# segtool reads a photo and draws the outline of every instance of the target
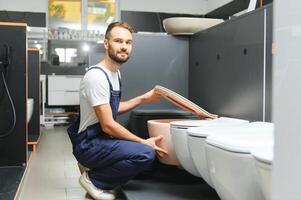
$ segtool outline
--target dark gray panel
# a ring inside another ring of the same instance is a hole
[[[40,133],[40,58],[39,51],[28,51],[28,98],[33,98],[34,100],[34,107],[32,116],[30,121],[28,125],[28,132],[29,136],[33,135],[38,136]]]
[[[220,18],[227,19],[237,13],[248,8],[250,1],[251,0],[234,0],[230,2],[221,7],[218,8],[205,15],[205,17],[212,18]],[[263,5],[267,5],[272,3],[274,1],[272,0],[264,0],[263,3]],[[258,0],[257,3],[256,8],[259,8],[260,6],[260,1]]]
[[[0,10],[0,21],[3,22],[12,22],[27,23],[28,26],[41,27],[46,27],[46,13],[28,12],[19,12],[2,10],[1,12]]]
[[[142,94],[153,88],[156,85],[161,85],[173,90],[186,97],[188,96],[188,58],[189,42],[188,38],[179,37],[175,37],[167,35],[149,34],[133,34],[133,50],[132,55],[128,62],[121,66],[122,88],[123,93],[121,99],[126,100]],[[175,108],[174,105],[163,99],[160,103],[146,104],[138,107],[142,109],[164,109]],[[120,117],[119,122],[125,122],[128,118],[128,114]]]
[[[266,61],[266,106],[265,121],[269,121],[270,123],[272,120],[272,116],[271,118],[272,112],[272,65],[272,52],[273,32],[273,9],[272,5],[271,5],[267,7],[266,16],[267,18],[266,25],[267,23],[266,32],[267,30],[266,35]]]
[[[26,70],[27,62],[26,26],[19,27],[13,26],[0,26],[0,41],[1,55],[3,55],[3,45],[5,44],[11,46],[12,57],[11,64],[8,68],[7,78],[6,78],[8,87],[15,106],[16,116],[16,125],[12,133],[8,137],[0,139],[0,166],[19,166],[26,162],[27,156],[26,133],[27,135],[26,111],[27,103],[26,105],[27,89],[26,79],[27,74]],[[0,95],[0,132],[2,133],[8,130],[11,126],[13,117],[11,107],[6,92],[4,95]],[[3,91],[3,85],[2,78],[0,78],[0,91]]]
[[[263,63],[264,23],[263,18],[264,16],[263,9],[240,17],[194,35],[190,41],[189,93],[190,99],[199,105],[211,112],[224,116],[237,117],[252,120],[263,120]]]

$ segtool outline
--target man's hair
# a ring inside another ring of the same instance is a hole
[[[110,38],[110,34],[113,28],[116,27],[121,27],[126,29],[132,33],[134,32],[134,30],[128,23],[124,22],[114,22],[110,24],[109,25],[107,29],[105,34],[105,38],[108,39]]]

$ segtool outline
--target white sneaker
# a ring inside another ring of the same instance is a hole
[[[81,185],[88,193],[90,195],[96,200],[113,200],[115,199],[115,195],[111,192],[107,190],[103,190],[98,188],[94,186],[92,182],[90,181],[86,172],[83,172],[79,179],[79,182]]]

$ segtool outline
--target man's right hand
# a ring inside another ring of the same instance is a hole
[[[168,152],[162,148],[157,145],[157,142],[161,141],[163,138],[162,134],[161,136],[152,137],[144,140],[143,139],[142,143],[147,145],[153,148],[160,157],[163,157],[164,155],[168,155]]]

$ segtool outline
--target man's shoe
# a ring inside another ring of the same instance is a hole
[[[79,182],[81,185],[88,193],[90,195],[96,200],[113,200],[115,199],[115,195],[111,192],[107,190],[103,190],[98,188],[94,186],[92,182],[90,181],[86,172],[83,172],[79,179]]]

